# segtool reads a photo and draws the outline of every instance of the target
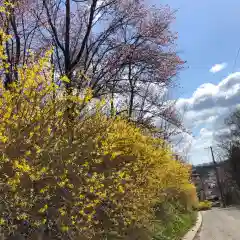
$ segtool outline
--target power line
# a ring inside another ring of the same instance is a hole
[[[240,48],[239,46],[236,57],[235,58],[232,72],[236,71],[235,70],[236,65],[238,57],[239,57],[240,52]]]

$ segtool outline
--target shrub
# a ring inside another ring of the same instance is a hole
[[[129,235],[132,240],[137,229],[150,229],[151,221],[154,217],[155,206],[171,199],[178,198],[182,200],[186,206],[194,204],[194,192],[192,186],[189,182],[189,167],[183,163],[174,161],[170,149],[163,147],[164,140],[155,138],[121,118],[107,118],[98,110],[102,103],[98,103],[90,108],[87,104],[91,98],[91,89],[85,89],[81,97],[74,95],[59,94],[63,91],[51,81],[52,70],[49,60],[50,50],[42,59],[32,59],[27,66],[18,67],[19,82],[12,84],[7,91],[0,82],[0,182],[1,186],[0,199],[0,219],[1,229],[4,235],[8,236],[16,232],[23,232],[28,238],[33,238],[35,234],[42,234],[43,238],[78,239],[94,238],[99,239]],[[1,71],[6,71],[2,47],[1,50]],[[61,81],[69,81],[64,76]],[[3,39],[8,37],[1,33]]]
[[[194,224],[196,220],[196,212],[183,210],[182,206],[181,205],[178,201],[164,203],[165,206],[164,209],[165,214],[163,215],[158,216],[158,221],[156,221],[155,233],[153,237],[154,240],[169,240],[169,239],[173,240],[182,239],[182,238],[186,233]]]
[[[156,215],[155,228],[153,239],[159,240],[170,239],[174,240],[177,239],[181,239],[184,234],[193,226],[196,219],[196,215],[194,210],[198,203],[196,195],[196,190],[194,185],[188,184],[184,184],[182,190],[178,191],[172,189],[170,194],[169,190],[164,201],[156,205],[155,208]]]
[[[212,203],[209,201],[206,200],[204,201],[199,202],[198,206],[197,207],[198,212],[199,211],[210,210],[212,207]]]

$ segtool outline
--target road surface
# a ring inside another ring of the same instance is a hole
[[[201,231],[200,231],[195,240],[240,240],[240,209],[232,207],[230,208],[213,208],[212,210],[206,211],[202,213],[203,219]]]

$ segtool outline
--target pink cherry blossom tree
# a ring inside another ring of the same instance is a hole
[[[170,121],[180,128],[180,121],[177,117],[173,118],[174,104],[166,99],[164,93],[175,85],[175,78],[184,65],[176,51],[176,44],[177,34],[171,31],[171,24],[174,19],[174,12],[168,6],[152,7],[147,7],[143,0],[94,0],[90,1],[84,0],[37,0],[31,1],[23,0],[19,1],[9,0],[15,7],[9,7],[9,15],[1,13],[2,23],[12,37],[6,45],[6,51],[11,69],[15,69],[19,65],[27,62],[29,54],[27,50],[31,49],[40,53],[51,45],[54,49],[52,60],[56,74],[53,76],[61,76],[66,75],[71,81],[65,85],[67,89],[77,88],[80,92],[87,86],[91,87],[95,98],[112,97],[111,107],[118,114],[126,111],[129,118],[138,122],[153,122],[155,117]],[[18,77],[13,74],[5,76],[7,84]],[[82,73],[91,80],[86,81]]]

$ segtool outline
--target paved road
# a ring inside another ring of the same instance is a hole
[[[196,240],[240,240],[240,209],[235,208],[231,207],[232,208],[219,209],[221,208],[215,208],[209,211],[203,212],[203,220],[202,227],[200,232],[196,238]]]

